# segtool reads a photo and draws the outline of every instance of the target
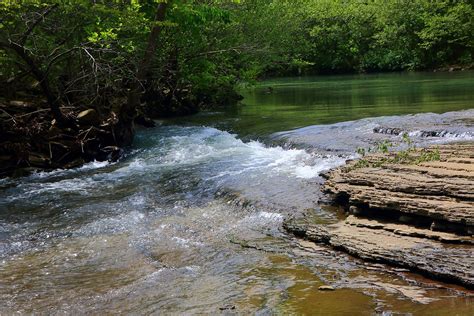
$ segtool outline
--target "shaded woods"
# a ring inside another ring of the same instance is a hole
[[[37,168],[45,169],[74,167],[91,160],[114,160],[121,156],[124,148],[132,143],[135,124],[153,126],[153,118],[192,114],[202,109],[230,104],[240,99],[235,89],[238,83],[251,83],[264,76],[309,73],[388,71],[424,69],[443,67],[471,67],[473,60],[474,46],[472,1],[391,0],[387,1],[268,0],[118,1],[42,1],[26,0],[0,2],[0,175],[23,174]]]

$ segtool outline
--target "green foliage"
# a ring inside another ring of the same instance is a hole
[[[357,148],[357,152],[362,158],[358,160],[351,168],[354,169],[371,167],[372,168],[378,168],[382,167],[386,164],[417,164],[432,161],[440,161],[440,155],[439,148],[437,147],[433,149],[419,149],[415,146],[407,133],[402,134],[402,141],[408,148],[391,153],[390,149],[394,147],[394,144],[386,140],[379,143],[374,147],[370,147],[366,150],[365,148]],[[384,154],[370,157],[366,157],[367,153]]]
[[[420,47],[424,49],[427,54],[428,62],[435,65],[443,62],[447,60],[455,60],[463,62],[472,62],[472,56],[474,45],[474,36],[473,32],[474,26],[474,11],[471,3],[464,1],[435,1],[424,14],[425,27],[418,32],[420,39]]]
[[[296,48],[298,57],[314,65],[306,68],[318,71],[342,72],[410,70],[442,66],[446,64],[468,64],[473,61],[474,37],[474,24],[472,2],[465,0],[456,1],[402,0],[374,0],[370,1],[350,0],[311,0],[304,3],[300,9],[299,37],[305,39],[292,42],[297,46],[287,52],[293,54]]]
[[[229,97],[238,83],[253,83],[263,76],[300,74],[307,72],[344,72],[409,70],[460,63],[467,64],[474,62],[474,13],[472,1],[388,0],[191,0],[174,0],[169,7],[165,21],[160,23],[163,28],[146,89],[166,91],[190,91],[189,101],[204,107],[230,102]],[[156,23],[154,18],[157,4],[165,0],[134,0],[130,1],[102,0],[91,1],[37,0],[9,1],[0,1],[0,81],[2,90],[11,90],[6,82],[26,86],[32,83],[23,61],[5,46],[12,42],[21,42],[23,35],[48,8],[55,8],[33,28],[23,44],[26,51],[46,74],[53,88],[63,101],[69,104],[94,105],[125,97],[147,45],[148,35]],[[388,144],[384,144],[382,150],[388,150]]]
[[[365,153],[367,153],[365,148],[359,147],[358,147],[356,151],[357,153],[358,154],[363,157],[367,154]]]
[[[384,140],[384,141],[377,144],[377,146],[376,150],[379,152],[384,153],[388,153],[390,148],[393,147],[393,144],[390,142],[386,140]]]

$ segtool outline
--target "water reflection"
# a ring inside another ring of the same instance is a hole
[[[210,125],[237,133],[242,137],[254,138],[285,130],[289,130],[311,125],[328,124],[371,117],[410,114],[428,112],[440,113],[474,108],[474,71],[453,73],[404,73],[357,75],[316,77],[284,78],[266,81],[254,88],[241,90],[245,98],[241,105],[218,112],[204,113],[197,116],[174,120],[174,122]],[[270,85],[273,89],[270,94],[267,89]]]

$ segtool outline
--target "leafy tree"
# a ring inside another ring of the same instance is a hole
[[[53,158],[89,152],[87,159],[94,159],[102,149],[130,144],[133,138],[134,121],[151,124],[146,118],[190,114],[204,108],[227,104],[238,99],[236,88],[240,83],[252,83],[265,76],[319,73],[411,70],[438,67],[453,64],[469,65],[473,63],[474,46],[473,3],[468,0],[235,0],[75,0],[5,0],[0,2],[0,90],[7,100],[26,99],[38,106],[23,113],[13,113],[19,109],[4,107],[5,100],[0,99],[0,156],[10,155],[12,148],[30,148],[22,152],[35,151]],[[51,149],[51,130],[65,139],[54,141],[60,149]],[[79,118],[91,114],[87,124],[79,122]],[[34,142],[32,135],[40,135]]]
[[[474,11],[471,1],[448,1],[435,1],[426,6],[426,10],[423,14],[424,26],[417,34],[420,38],[420,46],[424,51],[429,66],[435,66],[450,61],[467,63],[473,61],[474,43]]]

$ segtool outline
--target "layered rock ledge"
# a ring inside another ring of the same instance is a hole
[[[472,248],[472,238],[460,237],[450,233],[434,233],[427,238],[424,233],[420,234],[415,230],[408,229],[402,225],[391,224],[385,225],[380,222],[367,224],[350,215],[348,220],[332,225],[313,224],[296,221],[285,222],[284,226],[287,230],[316,243],[323,243],[362,259],[374,262],[384,263],[408,269],[434,279],[462,285],[469,289],[474,289],[474,260]],[[451,242],[462,242],[457,244]]]
[[[362,160],[349,161],[346,166],[333,170],[326,174],[325,191],[333,195],[335,201],[345,206],[350,214],[344,221],[331,225],[316,224],[303,219],[289,221],[285,223],[285,228],[299,236],[315,242],[326,244],[366,260],[385,263],[406,268],[433,278],[462,285],[470,289],[474,288],[474,240],[473,236],[474,218],[474,144],[445,145],[435,148],[410,151],[411,158],[401,161],[395,153],[369,155]],[[427,155],[435,151],[437,156],[426,159]]]
[[[399,220],[411,222],[428,223],[432,230],[446,230],[469,235],[473,235],[474,219],[474,144],[458,144],[454,145],[445,145],[435,148],[418,150],[412,154],[413,163],[400,163],[393,159],[394,153],[373,155],[365,158],[367,167],[360,167],[360,161],[350,161],[346,166],[334,170],[326,174],[327,181],[324,186],[325,191],[333,194],[337,200],[350,206],[352,210],[356,213],[365,211],[371,217],[399,215]],[[416,155],[420,156],[431,150],[436,150],[437,160],[416,163]]]

